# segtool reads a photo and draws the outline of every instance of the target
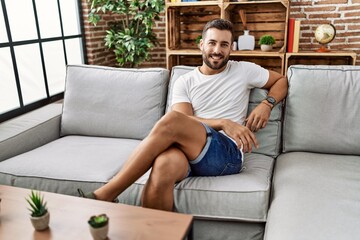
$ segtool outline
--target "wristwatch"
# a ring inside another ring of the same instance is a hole
[[[266,101],[272,105],[272,107],[274,107],[276,103],[276,99],[270,96],[267,96]]]

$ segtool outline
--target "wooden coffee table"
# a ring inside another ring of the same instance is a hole
[[[143,239],[151,239],[162,240],[192,238],[192,227],[193,217],[190,215],[155,210],[115,203],[106,202],[64,195],[46,192],[42,192],[46,201],[50,214],[50,220],[49,229],[41,232],[35,231],[32,226],[29,217],[28,205],[25,199],[30,193],[31,190],[20,188],[0,185],[1,210],[0,215],[0,239],[13,240],[32,239],[41,240],[46,239],[59,240],[68,239],[66,240],[92,239],[87,221],[90,216],[105,213],[110,217],[108,239],[114,240]]]

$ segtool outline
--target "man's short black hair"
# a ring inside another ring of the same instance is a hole
[[[234,39],[234,35],[233,24],[229,20],[223,19],[215,19],[210,21],[205,25],[205,26],[202,33],[202,38],[205,39],[206,34],[207,30],[211,28],[215,28],[219,30],[227,30],[231,32],[231,38],[232,36],[231,43]]]

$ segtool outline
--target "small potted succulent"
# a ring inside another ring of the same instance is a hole
[[[49,225],[50,215],[48,210],[46,206],[47,204],[44,200],[43,196],[41,196],[40,192],[36,192],[32,190],[30,196],[25,200],[29,203],[30,207],[29,209],[31,213],[30,215],[30,219],[32,224],[35,229],[35,230],[40,231],[47,229]]]
[[[107,239],[108,232],[109,228],[109,219],[107,215],[105,214],[99,214],[101,215],[91,216],[90,218],[88,221],[88,222],[90,229],[91,234],[94,240],[102,240]]]
[[[273,46],[276,42],[274,37],[270,35],[264,35],[260,38],[259,43],[260,46],[262,51],[271,51]]]

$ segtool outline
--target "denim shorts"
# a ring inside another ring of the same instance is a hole
[[[234,174],[241,172],[243,161],[243,153],[231,139],[220,132],[216,131],[203,123],[207,133],[207,140],[205,145],[202,151],[196,159],[192,161],[189,161],[190,168],[188,176],[218,176]]]

